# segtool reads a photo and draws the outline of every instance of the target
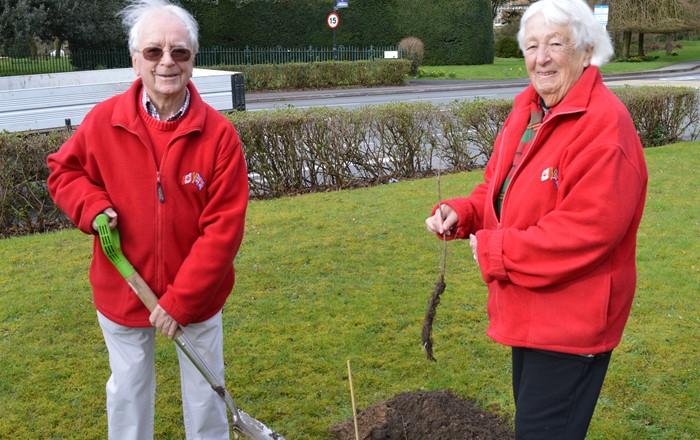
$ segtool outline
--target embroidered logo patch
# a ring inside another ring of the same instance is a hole
[[[185,185],[192,184],[196,186],[200,191],[204,188],[205,184],[204,180],[200,174],[196,172],[192,172],[184,175],[182,179],[182,184]]]
[[[541,181],[544,182],[550,180],[554,183],[557,189],[558,189],[558,170],[555,168],[550,167],[542,171],[541,177]]]

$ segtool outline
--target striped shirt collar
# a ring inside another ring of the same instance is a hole
[[[156,108],[151,101],[144,87],[142,94],[142,104],[148,114],[157,120],[161,120],[160,116]],[[190,93],[188,88],[186,88],[186,97],[184,102],[182,106],[179,111],[167,119],[166,122],[174,121],[180,119],[184,115],[188,108],[190,103]]]

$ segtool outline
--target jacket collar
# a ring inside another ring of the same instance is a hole
[[[571,113],[585,111],[588,106],[593,88],[597,83],[602,82],[602,77],[597,66],[589,66],[583,72],[581,76],[559,104],[552,109],[552,114]],[[526,89],[515,98],[515,108],[524,108],[529,111],[531,102],[539,102],[540,97],[531,83]]]
[[[137,78],[132,84],[126,92],[114,98],[117,99],[111,120],[112,126],[121,126],[133,132],[139,132],[138,128],[143,124],[138,113],[138,106],[141,105],[141,97],[140,92],[142,88],[142,78]],[[205,104],[191,81],[187,85],[190,95],[190,106],[185,117],[182,120],[177,130],[176,136],[187,132],[203,130],[206,118]]]

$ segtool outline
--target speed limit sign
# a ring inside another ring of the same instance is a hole
[[[334,29],[338,27],[340,20],[339,16],[336,12],[332,12],[328,15],[327,20],[327,25],[332,29]]]

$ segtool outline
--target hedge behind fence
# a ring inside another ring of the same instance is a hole
[[[247,160],[252,198],[275,197],[298,193],[355,187],[429,175],[439,166],[447,172],[467,170],[484,164],[491,154],[493,142],[513,103],[507,100],[484,100],[480,101],[457,101],[444,105],[425,103],[401,103],[352,109],[316,108],[305,110],[289,109],[249,113],[239,112],[226,114],[239,131]],[[46,157],[68,139],[72,132],[62,131],[48,134],[0,133],[0,237],[47,231],[71,225],[50,200],[45,183],[47,178]],[[613,89],[630,111],[644,146],[649,147],[700,137],[700,94],[693,88],[656,87]]]
[[[411,61],[406,59],[384,59],[367,61],[336,61],[301,63],[235,65],[221,65],[207,67],[211,69],[242,72],[244,76],[245,88],[247,92],[287,89],[310,89],[344,87],[388,86],[403,85],[411,70]]]

